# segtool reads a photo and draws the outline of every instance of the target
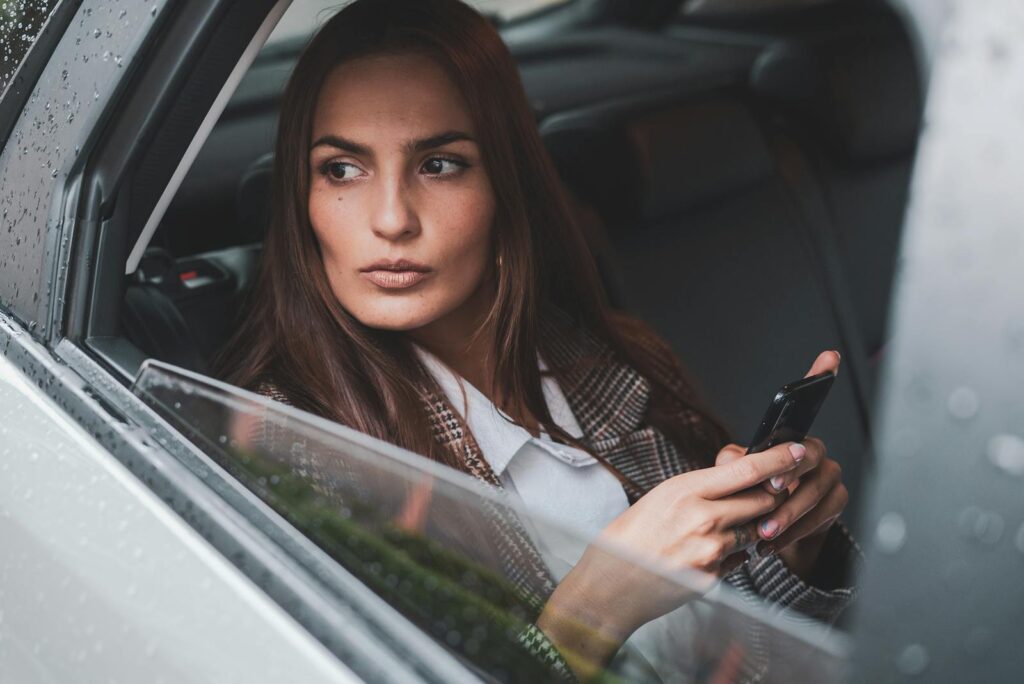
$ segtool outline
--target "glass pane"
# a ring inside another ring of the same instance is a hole
[[[264,45],[266,50],[271,52],[280,46],[299,41],[305,41],[326,21],[351,0],[294,0]],[[467,0],[467,3],[481,13],[506,21],[524,16],[551,6],[565,3],[570,0]]]
[[[551,589],[540,580],[532,547],[519,540],[558,539],[557,556],[572,557],[587,550],[646,589],[644,600],[658,617],[635,632],[603,671],[607,681],[675,682],[734,682],[748,677],[751,663],[770,664],[761,682],[834,681],[840,676],[846,653],[846,637],[808,619],[752,603],[709,575],[696,572],[670,572],[601,545],[553,522],[525,512],[511,496],[415,454],[271,400],[165,364],[148,361],[133,386],[134,392],[209,456],[316,545],[434,639],[482,674],[499,681],[541,681],[553,678],[553,671],[536,646],[546,640],[531,628]]]
[[[6,90],[20,64],[59,0],[4,0],[0,5],[0,95]]]

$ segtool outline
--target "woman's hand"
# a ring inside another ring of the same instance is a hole
[[[703,591],[715,581],[713,575],[704,575],[702,585],[688,589],[627,559],[640,558],[662,570],[696,569],[714,574],[725,560],[757,539],[756,521],[776,508],[789,494],[771,493],[758,485],[773,477],[790,473],[800,466],[805,450],[780,446],[719,465],[681,474],[660,483],[604,529],[598,542],[589,546],[581,559],[556,588],[536,623],[560,649],[579,675],[588,676],[602,666],[637,627],[681,605],[696,591]]]
[[[757,546],[760,554],[777,552],[790,569],[803,579],[808,578],[817,561],[826,533],[845,508],[849,495],[841,480],[841,467],[827,456],[826,446],[818,439],[809,437],[802,442],[807,455],[797,468],[765,484],[767,491],[774,493],[784,491],[789,494],[788,500],[762,519],[757,527],[758,533],[763,542]],[[837,373],[840,359],[838,352],[823,352],[817,358],[807,376],[827,371]],[[715,465],[725,465],[744,457],[745,449],[736,445],[729,445],[720,452]]]

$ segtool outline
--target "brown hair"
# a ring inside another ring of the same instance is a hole
[[[554,424],[543,397],[536,354],[544,355],[545,340],[538,338],[538,318],[547,306],[557,306],[653,383],[651,417],[679,447],[706,457],[726,439],[723,429],[699,407],[687,386],[667,386],[658,376],[665,373],[636,336],[651,336],[649,327],[610,309],[592,254],[570,210],[556,170],[542,142],[514,61],[502,40],[487,19],[459,0],[356,0],[327,21],[301,55],[285,91],[281,107],[273,176],[272,209],[259,276],[246,307],[242,324],[214,364],[219,377],[248,389],[268,380],[303,409],[464,470],[462,462],[435,442],[423,402],[428,376],[402,333],[368,328],[342,308],[331,289],[308,216],[308,149],[316,100],[327,74],[342,61],[368,55],[415,51],[432,57],[443,67],[463,95],[477,129],[483,161],[496,196],[495,249],[503,264],[497,275],[497,292],[487,320],[495,325],[494,381],[532,414],[551,435],[579,448],[587,448]],[[556,379],[566,369],[551,368]]]

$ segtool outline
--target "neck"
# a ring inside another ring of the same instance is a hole
[[[491,352],[494,346],[496,331],[493,321],[483,324],[494,295],[485,288],[481,287],[459,308],[428,324],[406,333],[413,341],[436,356],[456,373],[464,378],[496,404],[497,388],[493,387],[494,363]],[[474,336],[482,325],[482,330]]]

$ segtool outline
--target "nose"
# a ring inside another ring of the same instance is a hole
[[[420,228],[413,198],[402,177],[398,174],[382,176],[374,194],[371,215],[371,224],[375,235],[390,241],[406,239],[419,233]]]

